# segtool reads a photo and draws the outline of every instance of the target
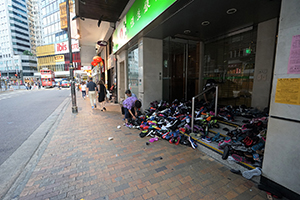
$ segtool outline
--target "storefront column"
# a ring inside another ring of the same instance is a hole
[[[255,68],[254,77],[251,106],[257,108],[261,110],[269,106],[270,96],[270,91],[272,83],[272,79],[275,53],[276,41],[277,27],[278,19],[276,18],[259,24],[258,27],[257,40],[256,47]]]
[[[125,99],[125,91],[127,88],[128,83],[127,82],[127,51],[121,51],[117,56],[117,73],[118,71],[117,76],[118,76],[117,81],[117,89],[116,87],[118,94],[118,102],[123,102],[121,101]]]
[[[278,32],[278,43],[276,51],[275,64],[273,79],[273,83],[271,95],[268,129],[263,163],[261,183],[264,185],[272,186],[275,190],[280,192],[289,199],[300,199],[300,183],[299,179],[300,175],[300,150],[299,139],[300,121],[299,84],[293,84],[300,81],[300,71],[293,68],[289,68],[289,64],[297,63],[297,56],[290,62],[290,55],[296,55],[299,53],[294,49],[299,49],[300,27],[300,7],[299,0],[283,0],[282,3]],[[291,69],[290,73],[287,72]]]

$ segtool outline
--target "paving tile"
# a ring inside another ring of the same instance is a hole
[[[71,114],[71,103],[67,108],[52,137],[45,151],[20,195],[20,200],[43,199],[53,200],[58,199],[103,199],[139,199],[143,200],[148,199],[158,200],[163,199],[181,199],[185,200],[200,199],[264,199],[263,194],[256,187],[254,183],[234,174],[230,173],[228,168],[215,161],[210,157],[199,151],[195,151],[189,147],[181,145],[171,145],[166,141],[160,140],[148,146],[144,144],[150,138],[139,138],[139,130],[129,129],[123,126],[119,129],[115,128],[123,123],[119,105],[107,105],[107,112],[102,112],[98,109],[90,110],[89,102],[78,98],[78,114]],[[108,137],[115,138],[109,141]]]

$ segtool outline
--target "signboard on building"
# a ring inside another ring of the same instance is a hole
[[[113,54],[112,54],[108,56],[107,64],[107,68],[108,70],[115,67],[116,63],[115,55]]]
[[[55,44],[55,54],[60,54],[69,53],[69,46],[67,41],[64,42]],[[78,40],[72,40],[72,46],[71,44],[72,52],[77,52],[81,51],[79,49],[79,44]]]
[[[64,62],[64,55],[58,55],[54,57],[55,62]]]
[[[157,0],[153,1],[147,0],[136,0],[131,7],[125,16],[120,22],[113,34],[113,41],[114,45],[113,50],[115,52],[119,49],[149,24],[169,7],[177,0]]]
[[[91,70],[91,66],[82,66],[81,70],[82,69],[83,71],[87,71],[85,70],[90,71]]]
[[[67,29],[68,25],[67,24],[67,14],[66,5],[66,1],[63,2],[59,4],[60,11],[60,15],[61,29]],[[69,0],[69,3],[70,13],[73,12],[73,1],[71,0]]]

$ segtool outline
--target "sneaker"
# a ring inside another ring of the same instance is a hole
[[[147,134],[146,136],[149,137],[147,136],[151,137],[155,137],[155,135],[154,130],[150,130]]]
[[[162,137],[164,140],[169,133],[170,135],[170,132],[167,132],[163,134]]]
[[[198,145],[196,143],[190,136],[188,139],[193,149],[196,149]]]
[[[95,108],[97,107],[96,104],[94,104]]]
[[[126,128],[127,127],[131,129],[132,127],[132,125],[130,124],[126,124]]]
[[[208,143],[211,143],[211,138],[210,138],[206,136],[202,136],[201,140],[202,140]]]
[[[180,134],[174,141],[175,145],[178,145],[180,142],[181,138]]]
[[[230,146],[232,143],[231,139],[226,140],[226,138],[224,141],[220,141],[218,145],[219,146],[219,150],[220,149],[226,148],[224,147],[228,145]]]
[[[106,111],[106,109],[107,108],[103,107],[103,110]]]
[[[92,106],[92,109],[94,109],[94,106]]]
[[[225,160],[228,158],[230,150],[230,147],[229,146],[225,146],[222,156],[222,159]]]
[[[145,131],[143,131],[138,135],[142,138],[144,137],[148,134],[148,130],[143,130]]]
[[[169,140],[172,136],[173,138],[173,132],[170,132],[170,133],[166,135],[164,139]]]

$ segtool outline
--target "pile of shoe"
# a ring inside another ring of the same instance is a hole
[[[236,129],[227,132],[227,138],[221,139],[218,145],[219,149],[224,149],[224,152],[222,158],[227,159],[231,154],[231,160],[232,158],[236,161],[248,163],[257,166],[261,167],[262,163],[263,153],[264,148],[266,139],[266,132],[268,119],[266,116],[261,118],[254,118],[248,121],[243,125],[241,129]]]
[[[180,144],[191,146],[193,148],[197,147],[196,141],[188,135],[192,132],[191,123],[191,102],[181,102],[177,100],[174,100],[171,105],[166,102],[162,101],[158,102],[156,101],[151,103],[150,107],[142,114],[142,113],[134,120],[129,120],[129,124],[125,125],[128,126],[126,127],[139,129],[141,130],[140,137],[158,137],[167,140],[169,143],[177,145]],[[218,127],[217,120],[209,110],[201,104],[198,103],[196,107],[196,113],[195,124],[193,128],[193,132],[201,134],[203,136],[203,140],[210,142],[210,138],[208,138],[208,129],[211,127]]]

